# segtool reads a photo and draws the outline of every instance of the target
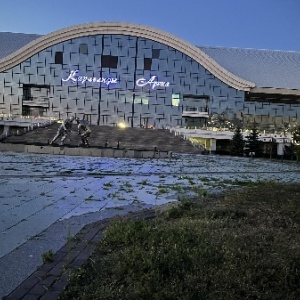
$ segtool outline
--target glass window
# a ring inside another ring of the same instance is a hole
[[[105,68],[117,68],[118,62],[118,58],[117,56],[107,55],[102,55],[101,58],[101,66]]]
[[[151,70],[152,64],[152,59],[150,58],[144,58],[144,70]]]
[[[155,59],[159,59],[160,57],[160,49],[152,49],[152,58]]]
[[[88,53],[88,45],[86,44],[80,44],[79,48],[79,52],[80,54],[84,54],[87,55]]]
[[[32,100],[31,96],[30,87],[31,86],[23,85],[23,100]]]
[[[149,102],[148,98],[141,98],[141,103],[144,105],[148,105],[149,103]]]
[[[55,55],[55,64],[63,64],[63,52],[56,52]]]
[[[180,95],[178,94],[172,94],[172,106],[179,106],[180,100]]]
[[[38,85],[24,84],[23,87],[23,100],[27,101],[31,100],[30,101],[36,100],[41,101],[41,99],[45,99],[46,97],[48,100],[50,90],[50,86],[46,85]]]

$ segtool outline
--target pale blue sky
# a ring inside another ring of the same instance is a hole
[[[0,7],[0,32],[13,32],[45,34],[70,26],[85,23],[103,21],[112,21],[127,22],[150,26],[175,35],[195,45],[281,50],[300,51],[300,0],[158,0],[50,0],[1,0]]]

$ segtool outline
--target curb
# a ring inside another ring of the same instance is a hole
[[[97,244],[103,237],[104,230],[108,227],[113,220],[120,219],[129,220],[140,219],[148,220],[156,218],[157,212],[166,208],[152,209],[145,209],[138,212],[132,212],[122,216],[118,216],[93,223],[84,226],[82,230],[78,233],[59,250],[53,255],[53,260],[49,263],[45,263],[41,266],[8,295],[3,297],[2,300],[53,300],[57,299],[67,286],[69,273],[79,268],[89,259]]]

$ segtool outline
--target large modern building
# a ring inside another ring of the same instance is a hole
[[[197,46],[165,32],[150,27],[126,23],[100,22],[79,25],[59,30],[43,36],[31,34],[0,32],[0,117],[13,116],[36,116],[60,119],[72,115],[88,119],[92,124],[115,126],[119,123],[124,123],[128,126],[164,128],[169,127],[200,127],[219,122],[231,124],[237,121],[245,124],[255,122],[265,130],[285,127],[299,123],[300,119],[300,52],[295,52]]]

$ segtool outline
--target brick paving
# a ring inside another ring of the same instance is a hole
[[[47,263],[46,262],[42,265],[20,285],[8,295],[1,299],[5,300],[53,300],[57,299],[67,286],[68,276],[71,271],[81,267],[89,258],[95,248],[97,243],[102,239],[104,230],[114,218],[99,221],[85,226],[76,236],[71,239],[58,251],[54,254],[51,262]],[[153,209],[146,209],[141,211],[129,213],[121,218],[128,219],[154,219],[157,212]]]

